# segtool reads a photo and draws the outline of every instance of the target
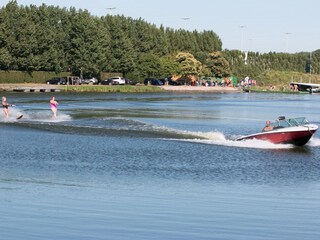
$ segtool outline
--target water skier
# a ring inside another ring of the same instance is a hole
[[[57,115],[57,107],[58,103],[55,99],[55,97],[51,97],[53,98],[50,100],[50,108],[53,114],[53,118],[55,118]]]
[[[15,106],[13,105],[8,103],[5,96],[3,96],[2,99],[2,105],[5,116],[6,117],[10,116],[9,115],[9,111],[8,110],[9,106]]]

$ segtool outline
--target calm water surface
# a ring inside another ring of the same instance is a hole
[[[7,94],[7,100],[17,106],[10,109],[11,118],[5,119],[0,112],[1,155],[0,160],[0,239],[184,239],[320,239],[320,142],[318,132],[305,147],[294,147],[290,145],[276,145],[259,141],[235,142],[236,137],[260,131],[267,119],[272,120],[281,115],[292,117],[306,116],[312,123],[320,125],[320,95],[237,94],[187,93],[127,94],[72,94],[56,93],[55,97],[60,103],[57,119],[52,120],[48,102],[51,96],[45,93],[15,94]],[[14,118],[22,113],[25,117],[18,121]]]

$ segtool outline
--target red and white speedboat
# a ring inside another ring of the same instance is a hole
[[[287,119],[282,116],[275,121],[271,123],[267,130],[263,130],[262,132],[241,137],[236,140],[256,139],[261,140],[265,140],[277,144],[291,144],[299,146],[305,145],[309,141],[312,136],[317,130],[318,126],[314,124],[310,124],[304,117]]]

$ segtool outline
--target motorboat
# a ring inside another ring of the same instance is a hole
[[[311,89],[311,93],[320,93],[320,87],[316,87],[318,88],[313,88]]]
[[[262,132],[240,137],[235,140],[239,140],[238,141],[251,139],[255,139],[268,141],[275,144],[291,144],[299,146],[302,146],[306,144],[317,130],[318,126],[314,124],[309,123],[305,117],[291,118],[287,119],[283,116],[280,116],[278,119],[272,122],[268,121],[266,127],[262,131]]]

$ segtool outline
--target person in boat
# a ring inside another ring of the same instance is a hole
[[[52,97],[50,101],[50,108],[53,114],[53,118],[55,118],[57,115],[57,107],[58,103],[55,99],[55,97]]]
[[[10,116],[9,115],[9,111],[8,110],[9,106],[15,106],[13,105],[8,103],[5,96],[3,96],[2,99],[2,105],[5,116],[6,117]]]
[[[269,131],[273,130],[273,126],[269,125],[272,123],[268,120],[266,121],[266,125],[263,129],[264,133],[265,131]]]

